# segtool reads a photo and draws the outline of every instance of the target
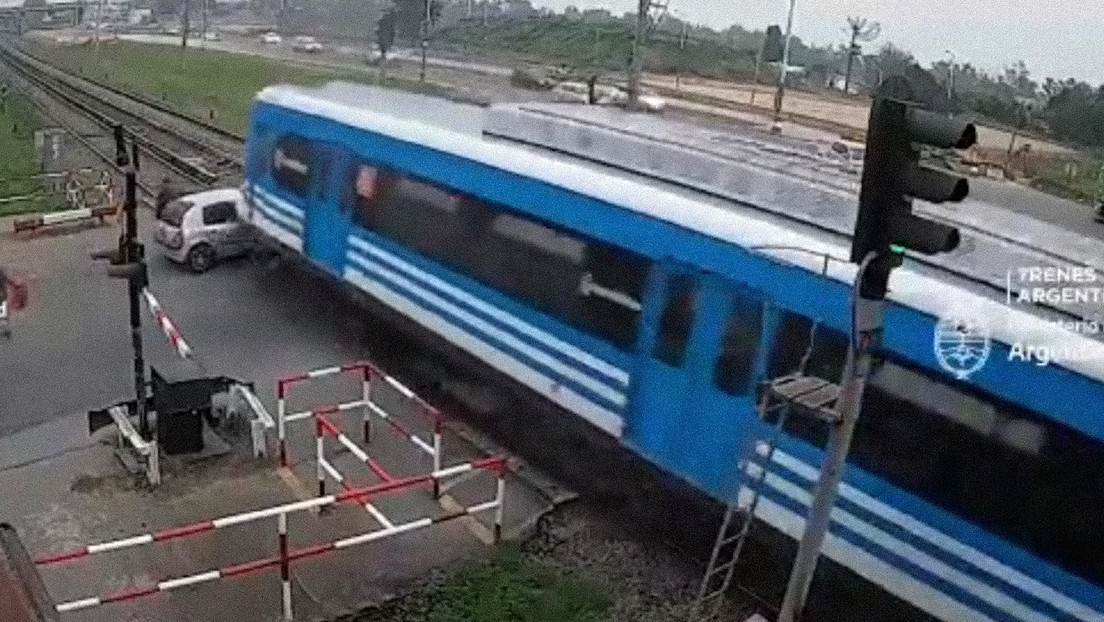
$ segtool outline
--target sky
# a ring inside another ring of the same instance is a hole
[[[999,71],[1005,66],[1023,58],[1036,81],[1048,76],[1060,79],[1072,77],[1095,84],[1104,83],[1104,7],[1099,0],[996,0],[988,3],[975,0],[796,0],[793,33],[808,42],[818,44],[843,42],[847,16],[861,16],[882,23],[882,35],[873,45],[888,41],[913,53],[923,66],[948,57],[945,53],[949,49],[960,62],[968,62],[989,71]],[[761,29],[773,22],[785,27],[788,0],[669,0],[669,9],[686,21],[723,29],[735,22],[748,29]],[[607,8],[616,15],[635,10],[637,0],[532,0],[534,6],[546,6],[560,12],[567,6]]]

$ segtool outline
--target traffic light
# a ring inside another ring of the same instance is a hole
[[[939,148],[966,149],[976,142],[976,127],[964,120],[926,109],[925,104],[916,100],[912,83],[903,76],[893,76],[883,81],[876,91],[869,118],[858,211],[852,244],[851,261],[859,264],[871,253],[875,254],[860,284],[860,294],[867,299],[884,299],[889,272],[900,264],[902,252],[909,250],[925,254],[949,252],[959,245],[959,231],[954,227],[912,214],[913,198],[935,203],[962,201],[970,191],[966,178],[920,164],[919,144]]]

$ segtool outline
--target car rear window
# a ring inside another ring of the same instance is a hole
[[[171,202],[166,205],[160,217],[160,220],[175,227],[181,226],[184,217],[188,210],[194,205],[191,201],[177,200]]]

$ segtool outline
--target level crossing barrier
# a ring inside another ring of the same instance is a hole
[[[254,392],[243,383],[232,383],[229,389],[230,398],[245,407],[236,409],[239,413],[243,410],[248,414],[254,457],[267,457],[266,431],[274,428],[276,424],[274,419]],[[177,354],[183,359],[199,364],[194,355],[194,351],[184,338],[174,322],[166,312],[158,300],[148,288],[142,288],[142,295],[151,314]]]
[[[13,232],[17,233],[33,231],[50,226],[86,221],[96,219],[101,225],[105,218],[116,215],[116,208],[112,206],[84,208],[38,214],[28,218],[17,219],[13,221]]]
[[[117,443],[120,451],[129,447],[143,464],[147,479],[152,486],[157,486],[161,483],[160,460],[158,447],[156,441],[145,441],[131,423],[127,407],[120,405],[108,407],[107,411],[115,425],[117,433]]]
[[[33,562],[40,567],[52,566],[110,552],[195,536],[216,530],[273,518],[277,519],[278,555],[164,580],[151,585],[128,587],[100,595],[62,602],[56,605],[58,613],[67,613],[137,599],[159,593],[279,567],[281,576],[281,600],[283,621],[293,621],[290,575],[290,564],[294,562],[413,531],[495,509],[496,535],[501,533],[502,510],[505,500],[504,484],[505,460],[499,457],[485,457],[437,472],[405,478],[394,478],[372,486],[349,488],[343,492],[278,505],[154,531],[114,540],[95,543],[59,553],[37,556]],[[441,514],[395,523],[384,516],[378,522],[383,527],[352,536],[298,549],[290,549],[288,542],[288,515],[348,502],[370,503],[369,499],[426,485],[453,474],[472,470],[490,471],[497,474],[499,482],[493,499]]]
[[[441,412],[392,376],[368,361],[359,361],[348,364],[316,369],[279,378],[276,385],[277,403],[277,427],[280,465],[287,468],[289,460],[287,437],[288,424],[316,417],[317,408],[288,413],[287,402],[292,388],[308,381],[340,374],[350,374],[359,379],[361,391],[358,399],[341,403],[321,410],[323,416],[340,412],[362,410],[363,439],[365,443],[371,442],[373,418],[377,418],[386,423],[414,445],[419,451],[428,455],[432,461],[432,471],[439,471],[442,467],[442,438],[444,422]],[[427,440],[414,433],[372,398],[372,386],[380,381],[389,386],[407,401],[414,409],[428,417],[432,424],[431,438]],[[440,496],[440,483],[435,483],[434,496]]]

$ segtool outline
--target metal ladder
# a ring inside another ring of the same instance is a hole
[[[736,492],[727,505],[706,570],[688,618],[688,622],[711,622],[720,616],[725,596],[752,525],[769,464],[773,456],[778,438],[793,407],[797,406],[800,413],[832,424],[839,418],[834,406],[841,390],[838,384],[820,378],[803,375],[813,348],[817,324],[810,331],[810,344],[799,366],[800,371],[776,378],[760,385],[757,411],[759,419],[739,460]],[[756,431],[759,423],[765,423],[774,411],[780,411],[765,442],[758,439]],[[741,484],[747,476],[752,479],[748,484],[751,496],[745,505],[740,503]]]

